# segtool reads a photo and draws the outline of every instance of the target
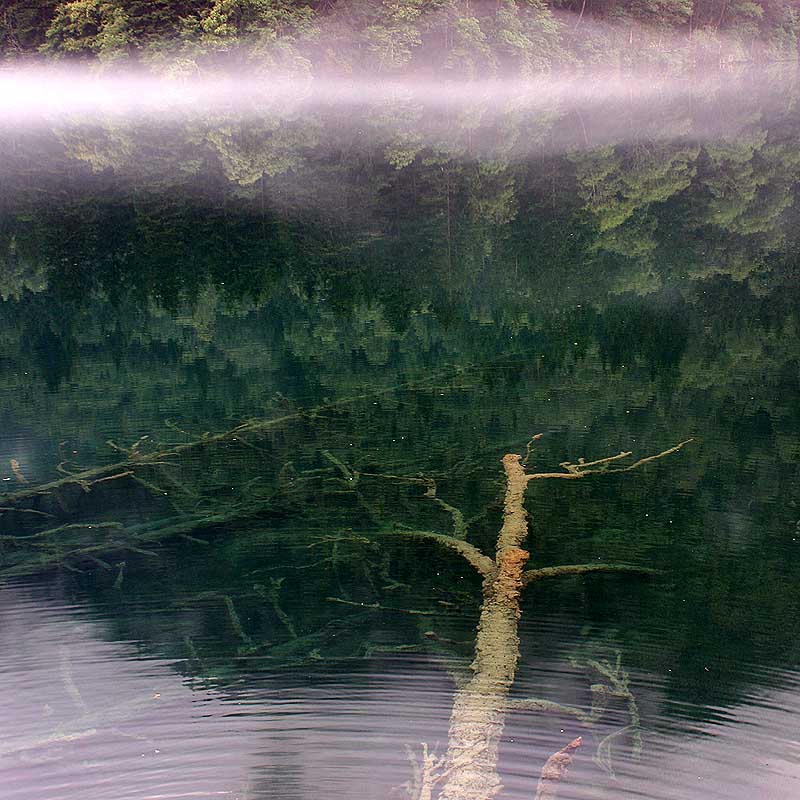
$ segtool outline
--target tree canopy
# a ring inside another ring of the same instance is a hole
[[[152,2],[117,0],[9,0],[0,16],[0,51],[5,59],[42,57],[88,61],[99,64],[141,64],[161,72],[186,75],[223,66],[276,69],[293,73],[313,71],[343,74],[365,71],[391,74],[408,70],[466,77],[485,77],[501,73],[525,74],[560,66],[587,64],[631,65],[646,62],[674,65],[713,61],[767,61],[797,59],[800,13],[794,0],[445,0],[378,0],[200,0],[156,0]]]

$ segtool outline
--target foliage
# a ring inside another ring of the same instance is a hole
[[[399,0],[320,2],[309,0],[165,0],[125,2],[116,0],[12,0],[0,15],[0,50],[5,58],[27,57],[39,51],[50,57],[91,59],[102,65],[131,59],[172,74],[191,74],[193,70],[240,67],[245,63],[265,69],[304,73],[313,68],[349,72],[357,69],[393,73],[403,70],[440,73],[444,69],[457,76],[484,77],[500,73],[524,75],[581,60],[587,63],[676,65],[713,60],[719,63],[735,60],[770,61],[797,57],[800,17],[794,0],[734,0],[720,4],[711,0],[439,0]]]
[[[129,18],[123,6],[110,0],[73,0],[71,2],[58,6],[53,19],[47,31],[43,52],[59,56],[75,55],[84,56],[96,56],[101,62],[118,61],[126,58],[130,42],[129,29]]]

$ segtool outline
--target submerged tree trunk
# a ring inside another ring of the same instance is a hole
[[[484,579],[483,594],[484,598],[477,630],[474,661],[471,666],[472,676],[455,697],[449,731],[444,784],[439,796],[444,800],[487,800],[497,794],[501,787],[497,766],[500,742],[504,726],[507,696],[514,680],[519,656],[518,624],[521,614],[520,600],[523,569],[530,555],[521,547],[527,535],[527,514],[523,505],[527,477],[517,455],[506,455],[503,460],[507,483],[504,507],[504,522],[497,541],[496,571]]]
[[[529,555],[523,550],[517,549],[505,552],[497,578],[487,580],[491,585],[484,589],[486,599],[481,612],[476,643],[476,656],[472,665],[473,675],[464,687],[458,691],[454,700],[448,737],[448,749],[445,764],[445,782],[440,794],[441,800],[485,800],[495,796],[501,787],[497,767],[499,748],[505,721],[506,699],[515,677],[519,652],[517,630],[520,613],[519,601],[522,568]]]
[[[463,542],[460,552],[483,574],[483,598],[477,630],[471,677],[456,693],[451,714],[446,755],[437,764],[427,757],[427,775],[418,785],[417,798],[431,797],[433,784],[440,784],[438,800],[491,800],[503,788],[497,768],[500,745],[509,704],[508,695],[514,681],[520,653],[518,627],[521,611],[520,596],[524,586],[541,578],[565,575],[576,575],[596,571],[649,571],[625,565],[605,564],[584,564],[524,570],[530,554],[523,548],[528,532],[528,516],[523,504],[528,481],[542,479],[579,479],[593,474],[626,472],[681,449],[686,441],[676,446],[623,467],[609,466],[632,454],[628,452],[590,462],[562,463],[563,473],[526,473],[520,455],[508,454],[502,460],[506,481],[502,528],[498,536],[494,561],[464,549],[473,547]],[[554,787],[549,787],[550,796],[554,796]],[[440,541],[451,538],[439,535]]]

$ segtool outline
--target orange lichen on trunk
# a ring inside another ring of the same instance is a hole
[[[523,504],[527,480],[518,455],[506,455],[503,460],[507,481],[503,525],[497,541],[496,572],[484,579],[483,600],[478,626],[471,678],[455,697],[448,736],[448,750],[444,762],[443,785],[439,797],[443,800],[489,800],[502,788],[497,768],[500,742],[504,726],[508,694],[515,677],[519,655],[518,625],[521,614],[520,599],[523,571],[530,554],[520,546],[528,535],[527,514]]]

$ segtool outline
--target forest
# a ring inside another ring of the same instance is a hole
[[[501,75],[525,76],[548,70],[649,65],[678,68],[701,64],[765,63],[797,60],[800,14],[796,0],[199,0],[8,0],[0,13],[0,59],[11,62],[36,59],[89,62],[99,69],[115,66],[140,67],[180,79],[220,69],[246,69],[250,72],[335,75],[408,73],[478,79]]]

